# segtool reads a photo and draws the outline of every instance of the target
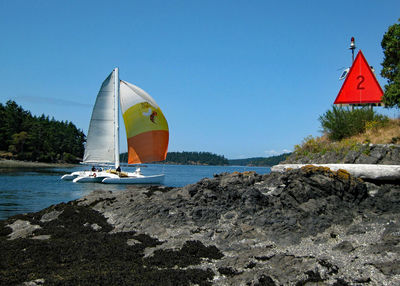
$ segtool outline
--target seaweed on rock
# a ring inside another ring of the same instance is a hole
[[[110,233],[112,228],[101,214],[88,207],[77,206],[74,202],[51,207],[36,214],[19,215],[1,223],[0,228],[0,252],[2,256],[0,263],[0,285],[14,285],[43,278],[46,285],[175,285],[210,285],[210,280],[214,274],[211,270],[189,269],[158,269],[159,263],[153,263],[152,259],[143,259],[143,252],[146,247],[154,247],[162,243],[146,234],[138,234],[132,231],[128,232]],[[221,256],[218,250],[214,247],[206,247],[198,242],[189,242],[177,253],[185,257],[186,265],[199,263],[201,257],[217,258]],[[38,224],[41,228],[35,231],[27,238],[8,239],[12,229],[6,225],[12,223],[17,220],[26,220],[33,224]],[[50,221],[43,222],[39,219],[45,214],[56,210],[61,212],[56,218]],[[166,265],[175,265],[176,258],[159,254]],[[36,239],[44,236],[49,235],[50,239]],[[133,240],[138,243],[128,244],[127,240]]]

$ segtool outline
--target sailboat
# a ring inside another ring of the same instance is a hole
[[[160,108],[152,97],[142,89],[130,83],[119,79],[119,69],[115,68],[104,81],[97,96],[90,122],[83,160],[84,164],[100,165],[107,164],[114,164],[115,170],[104,170],[80,171],[64,175],[62,180],[73,180],[73,182],[96,182],[118,184],[131,184],[135,183],[148,184],[160,184],[164,178],[164,174],[144,176],[138,167],[135,172],[121,172],[119,154],[119,114],[120,106],[124,121],[128,144],[128,164],[139,164],[165,160],[168,148],[169,134],[168,124]]]

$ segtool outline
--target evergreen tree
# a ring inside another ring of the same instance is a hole
[[[381,43],[384,53],[384,60],[382,66],[381,76],[387,78],[388,81],[384,88],[385,90],[383,101],[387,107],[395,107],[400,108],[400,18],[398,23],[390,26],[385,34]]]
[[[266,157],[260,157],[241,159],[233,159],[229,160],[229,164],[231,165],[250,166],[273,166],[278,164],[282,161],[286,160],[289,155],[290,157],[291,153],[285,153],[283,154],[274,156]]]
[[[13,101],[8,101],[5,106],[0,103],[0,132],[0,151],[6,151],[11,152],[16,159],[51,162],[59,161],[72,162],[77,162],[83,156],[84,148],[85,136],[83,132],[75,127],[71,122],[61,122],[47,116],[43,115],[39,117],[32,116],[30,112],[25,110]]]

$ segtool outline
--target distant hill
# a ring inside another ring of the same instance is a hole
[[[229,163],[227,159],[223,156],[214,154],[209,152],[168,152],[167,157],[164,163],[186,164],[205,165],[228,165]]]
[[[273,166],[286,159],[291,153],[284,154],[265,158],[266,157],[259,157],[253,158],[241,159],[227,160],[224,156],[218,155],[208,152],[168,152],[166,160],[159,163],[171,164],[194,165],[230,165],[253,166]],[[122,153],[120,157],[121,162],[127,162],[128,158],[127,153]]]
[[[286,158],[292,153],[285,153],[280,155],[268,157],[258,157],[242,159],[230,159],[229,161],[229,165],[251,166],[271,166],[279,164],[282,161],[286,160]]]
[[[228,160],[223,156],[218,155],[207,152],[168,152],[166,160],[159,163],[171,164],[194,165],[229,165]],[[121,162],[128,162],[128,157],[127,153],[121,153],[120,158]]]

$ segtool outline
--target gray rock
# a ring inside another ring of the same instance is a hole
[[[344,241],[342,242],[337,245],[333,247],[333,250],[337,250],[347,253],[352,252],[354,249],[353,245],[348,241]]]
[[[32,239],[39,240],[47,240],[51,238],[51,235],[39,235],[31,237]]]
[[[9,239],[12,240],[19,238],[26,238],[31,236],[35,230],[42,228],[38,225],[32,225],[29,221],[21,220],[17,220],[7,226],[12,229],[12,234],[9,234]]]
[[[85,223],[84,226],[87,227],[91,227],[93,230],[97,231],[102,229],[102,227],[95,223],[93,224]]]
[[[350,174],[356,177],[363,179],[377,181],[389,181],[396,182],[400,180],[400,165],[388,165],[366,164],[311,164],[316,167],[328,168],[334,171],[344,170]],[[274,172],[284,172],[285,170],[296,169],[302,168],[306,166],[305,164],[280,164],[272,167],[271,170]],[[342,174],[346,176],[345,173]]]
[[[62,212],[63,211],[57,211],[55,210],[48,213],[45,213],[40,220],[42,222],[47,222],[57,219],[58,217]]]
[[[387,164],[391,165],[392,164],[400,164],[400,145],[388,145],[387,148],[387,152],[385,157],[381,159],[381,164]]]
[[[377,164],[379,160],[378,158],[370,156],[370,154],[367,154],[361,153],[358,157],[355,162],[355,164]]]
[[[125,240],[128,247],[144,247],[139,234],[145,234],[162,242],[143,251],[145,259],[153,258],[162,250],[172,254],[188,241],[199,241],[205,246],[216,247],[224,256],[218,259],[203,259],[199,265],[191,265],[190,269],[211,270],[214,276],[209,282],[215,285],[361,285],[400,285],[399,267],[400,247],[400,185],[366,183],[346,173],[333,172],[326,168],[307,167],[302,169],[293,169],[283,173],[274,172],[267,175],[248,173],[222,174],[182,188],[164,189],[156,187],[133,187],[120,192],[94,192],[74,202],[80,207],[93,209],[106,218],[111,230],[109,234],[134,232],[136,236]],[[162,269],[166,271],[183,270],[176,264],[173,269]],[[83,231],[90,230],[94,223],[90,221]],[[102,231],[108,227],[104,225]]]
[[[226,174],[203,180],[196,184],[147,197],[140,192],[133,194],[129,192],[113,193],[112,204],[105,206],[100,203],[92,207],[103,213],[115,227],[114,231],[126,231],[133,230],[146,233],[169,243],[158,247],[159,250],[167,247],[183,245],[186,240],[194,239],[213,244],[225,254],[224,258],[215,262],[215,268],[235,269],[233,277],[224,275],[213,281],[218,285],[242,285],[259,281],[272,281],[277,285],[287,285],[299,283],[347,281],[345,283],[359,283],[367,278],[373,283],[395,283],[397,269],[385,270],[386,264],[379,265],[387,274],[373,274],[372,268],[361,268],[359,263],[372,265],[392,261],[391,257],[380,255],[376,258],[376,252],[387,248],[397,252],[394,242],[388,238],[385,245],[381,243],[385,222],[374,223],[375,212],[385,205],[386,209],[395,211],[382,220],[387,222],[400,214],[388,205],[395,206],[394,201],[388,202],[388,198],[395,199],[395,194],[389,195],[389,190],[370,183],[366,184],[352,177],[340,178],[327,171],[319,170],[310,171],[300,170],[292,170],[281,174],[276,173],[260,176],[256,174]],[[125,204],[126,197],[135,196],[134,203]],[[371,214],[368,219],[362,219],[365,213]],[[374,254],[369,252],[375,244]],[[378,204],[386,195],[390,196]]]
[[[21,285],[26,286],[35,286],[44,285],[45,281],[45,279],[37,279],[32,281],[26,282],[25,282]]]
[[[400,165],[400,145],[392,144],[360,144],[350,149],[346,149],[334,151],[329,151],[324,154],[310,153],[306,155],[298,154],[294,152],[284,161],[280,164],[335,164],[339,163],[352,164],[371,164],[394,165]]]
[[[353,164],[355,163],[357,159],[360,154],[359,152],[352,150],[350,150],[345,156],[343,160],[343,163],[349,164]],[[327,160],[323,162],[321,163],[324,163],[328,162]]]

